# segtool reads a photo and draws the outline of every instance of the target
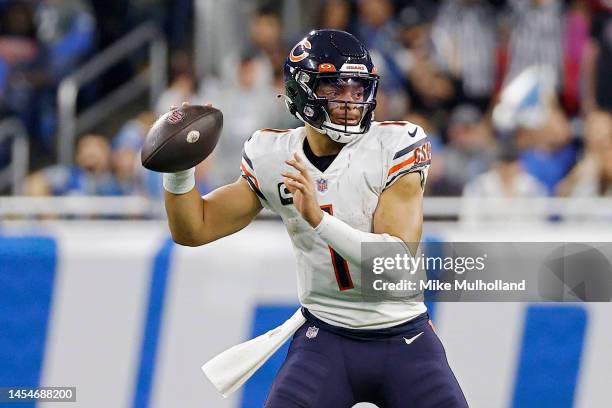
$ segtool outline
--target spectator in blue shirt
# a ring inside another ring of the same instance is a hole
[[[74,165],[70,166],[56,165],[47,167],[29,176],[26,182],[26,191],[32,195],[88,195],[111,196],[123,194],[120,186],[111,172],[111,154],[110,145],[104,136],[91,134],[82,137],[78,142]]]
[[[577,160],[577,148],[572,142],[570,125],[564,113],[558,109],[554,109],[549,114],[543,125],[539,129],[519,131],[519,144],[526,147],[520,157],[523,167],[546,187],[549,195],[554,195],[557,185],[568,173]]]

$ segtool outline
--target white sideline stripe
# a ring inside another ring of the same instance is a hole
[[[137,215],[149,213],[162,205],[161,201],[153,200],[138,196],[112,197],[70,196],[63,196],[59,197],[0,197],[0,215],[4,216],[31,215],[90,215],[94,214],[103,215]]]
[[[2,196],[0,200],[0,217],[6,217],[46,215],[97,215],[152,216],[158,218],[163,218],[163,204],[161,199],[150,199],[139,196],[107,197],[81,196],[41,197]],[[532,216],[534,208],[540,208],[544,214],[558,214],[565,216],[600,218],[612,220],[612,198],[570,198],[514,199],[477,199],[476,205],[480,208],[486,208],[488,214],[499,215],[507,215],[509,207],[514,215],[526,214]],[[425,197],[423,206],[425,216],[450,217],[458,216],[461,209],[467,203],[460,197]],[[264,211],[263,213],[270,217],[271,212]]]
[[[282,303],[293,305],[298,303],[296,284],[296,263],[291,244],[283,224],[279,223],[257,223],[236,234],[199,248],[176,247],[172,257],[172,271],[169,277],[164,313],[161,324],[157,363],[151,398],[151,408],[179,407],[184,408],[201,408],[203,400],[205,405],[217,408],[233,408],[239,406],[242,391],[238,391],[225,400],[206,378],[199,367],[222,351],[251,338],[255,306],[259,303],[277,304]],[[253,245],[255,240],[266,245]]]
[[[609,373],[612,366],[612,326],[610,322],[612,304],[608,303],[587,303],[586,307],[588,312],[586,333],[578,379],[575,398],[576,407],[584,408],[608,406],[610,402],[610,377]]]
[[[77,403],[60,403],[52,404],[54,408],[99,408],[131,406],[140,353],[143,327],[146,320],[146,307],[154,254],[162,243],[165,233],[131,234],[120,228],[116,230],[102,232],[91,229],[74,234],[58,233],[58,266],[42,374],[42,384],[77,386]],[[121,256],[126,254],[126,244],[130,247],[129,257]]]
[[[515,373],[524,321],[525,304],[515,303],[484,303],[438,303],[436,307],[434,324],[445,347],[449,363],[463,390],[470,407],[505,407],[512,399]],[[483,381],[488,376],[494,376],[496,381]],[[503,324],[499,320],[499,316],[503,316]]]

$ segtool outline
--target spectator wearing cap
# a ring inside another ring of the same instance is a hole
[[[461,105],[454,109],[450,117],[449,125],[447,130],[448,142],[442,154],[445,170],[444,176],[450,183],[463,187],[470,181],[490,168],[495,159],[495,142],[489,125],[482,119],[482,115],[479,109],[472,105]]]
[[[497,155],[497,159],[490,169],[469,182],[464,188],[460,220],[464,222],[474,223],[478,222],[499,221],[509,222],[514,221],[525,222],[534,219],[544,220],[543,213],[536,205],[525,208],[521,208],[519,212],[514,211],[516,206],[515,199],[536,198],[543,198],[547,196],[547,190],[537,179],[524,170],[519,159],[519,150],[511,144],[505,144],[500,149]]]

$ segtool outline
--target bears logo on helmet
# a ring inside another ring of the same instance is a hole
[[[307,40],[303,40],[294,47],[291,51],[289,55],[289,59],[293,62],[297,62],[301,61],[307,57],[309,55],[307,51],[304,50],[309,49],[311,49],[311,43]],[[302,53],[298,55],[295,55],[295,52],[298,47],[302,47]]]

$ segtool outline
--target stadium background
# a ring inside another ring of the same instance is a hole
[[[504,241],[610,241],[612,178],[612,89],[606,75],[612,72],[612,5],[605,0],[411,1],[392,0],[259,2],[234,0],[0,1],[0,190],[0,367],[0,386],[77,385],[78,402],[67,407],[257,407],[282,359],[283,350],[234,397],[224,401],[203,378],[200,364],[226,348],[275,326],[296,309],[294,260],[284,228],[271,214],[264,214],[243,232],[200,249],[172,245],[164,220],[159,176],[139,167],[139,149],[149,124],[171,105],[187,100],[193,103],[211,102],[225,113],[224,135],[214,155],[197,169],[201,193],[238,177],[238,156],[243,142],[256,128],[295,126],[276,94],[283,88],[279,70],[290,47],[312,27],[345,28],[358,36],[370,47],[382,77],[376,120],[410,120],[424,127],[434,142],[434,159],[427,188],[425,240]],[[431,304],[431,313],[454,369],[473,407],[609,407],[612,328],[610,304],[471,304]]]

